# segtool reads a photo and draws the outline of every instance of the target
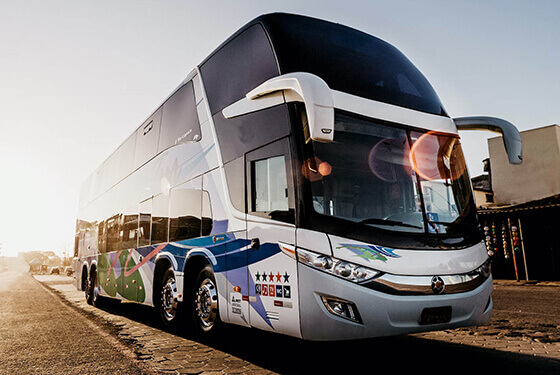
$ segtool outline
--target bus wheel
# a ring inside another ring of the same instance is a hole
[[[93,292],[92,273],[89,274],[85,282],[85,289],[84,287],[86,302],[91,305],[93,302]]]
[[[97,273],[95,269],[91,275],[91,298],[91,304],[96,307],[101,307],[104,300],[104,299],[105,298],[100,295],[97,277]]]
[[[169,328],[174,328],[178,325],[179,315],[179,304],[177,298],[177,287],[174,273],[171,267],[164,274],[162,279],[160,292],[161,298],[159,308],[161,320],[164,325]]]
[[[202,336],[208,336],[215,331],[220,322],[218,306],[218,297],[216,283],[214,275],[211,266],[207,265],[199,272],[195,283],[192,296],[192,314],[194,322],[194,326],[196,333]]]

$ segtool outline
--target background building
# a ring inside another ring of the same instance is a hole
[[[493,273],[496,278],[544,280],[560,280],[560,128],[557,124],[521,132],[523,144],[523,163],[518,165],[509,165],[501,137],[488,139],[489,161],[485,169],[487,174],[473,178],[473,187],[480,220],[485,230],[487,246],[494,254]]]

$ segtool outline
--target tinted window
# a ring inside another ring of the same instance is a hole
[[[283,155],[277,157],[256,161],[253,166],[254,180],[253,211],[260,212],[267,212],[279,210],[288,210],[288,191],[286,175],[285,159]]]
[[[201,235],[204,236],[210,235],[212,231],[213,225],[212,212],[211,207],[210,196],[208,191],[202,191],[202,222]]]
[[[178,241],[193,238],[200,237],[201,234],[202,200],[201,180],[199,179],[194,182],[188,182],[171,189],[170,220],[170,241]]]
[[[150,245],[151,229],[151,221],[152,203],[152,199],[150,199],[139,204],[139,216],[138,239],[138,247]]]
[[[168,240],[168,234],[169,212],[169,195],[161,194],[154,197],[153,200],[152,211],[151,243],[155,244],[169,241]]]
[[[240,157],[228,163],[224,166],[230,198],[233,205],[236,209],[242,212],[246,212],[245,201],[245,189],[244,158]]]
[[[106,234],[107,241],[107,245],[106,249],[108,253],[109,252],[120,250],[120,227],[121,215],[116,215],[106,220],[106,226],[107,236]]]
[[[75,235],[74,250],[74,257],[78,257],[79,243],[79,235],[77,234]]]
[[[293,177],[291,164],[289,140],[285,138],[247,154],[246,156],[247,176],[247,189],[249,208],[252,214],[269,218],[273,220],[295,223],[295,206]]]
[[[133,171],[135,147],[136,141],[136,134],[132,134],[119,148],[117,151],[118,166],[117,171],[117,181],[119,181],[125,177]]]
[[[147,120],[144,123],[136,132],[136,144],[134,156],[134,169],[138,168],[157,154],[158,148],[158,143],[162,113],[161,107]]]
[[[229,119],[225,119],[221,113],[214,116],[214,121],[221,150],[224,163],[244,155],[244,153],[255,149],[290,134],[290,125],[287,105],[280,105],[268,109]]]
[[[113,154],[104,162],[102,167],[103,169],[103,179],[100,192],[102,195],[106,191],[110,189],[113,185],[117,183],[118,156],[117,152],[113,152]]]
[[[161,151],[176,144],[200,140],[201,134],[196,106],[192,81],[189,81],[170,97],[165,103],[163,107],[162,123],[158,151]]]
[[[105,221],[103,221],[99,223],[98,230],[98,251],[101,253],[106,253],[107,251],[107,234],[106,225]]]
[[[438,115],[446,115],[442,105],[434,90],[422,74],[398,49],[382,40],[357,30],[338,24],[306,17],[282,14],[266,15],[261,19],[271,38],[282,74],[294,72],[310,72],[324,79],[330,88],[370,99]]]
[[[138,213],[129,213],[122,216],[122,222],[120,234],[121,240],[121,249],[128,249],[137,247],[137,240],[138,218]]]
[[[202,64],[200,68],[212,115],[236,101],[242,98],[251,90],[268,79],[278,75],[277,64],[269,41],[261,25],[254,25],[249,28],[221,47]]]

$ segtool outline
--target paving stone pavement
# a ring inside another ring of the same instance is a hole
[[[115,332],[120,339],[129,343],[137,354],[139,359],[148,363],[156,370],[163,374],[202,374],[206,375],[229,374],[247,374],[251,375],[272,374],[275,373],[230,354],[196,341],[166,332],[143,321],[133,320],[118,313],[119,309],[109,311],[91,306],[86,303],[83,293],[76,290],[67,276],[34,276],[40,282],[55,292],[72,306],[85,312],[113,327]],[[448,343],[540,357],[556,360],[560,360],[560,343],[556,342],[550,343],[540,342],[531,338],[515,337],[500,337],[496,335],[489,335],[479,334],[470,330],[446,330],[410,335],[421,339],[435,340]]]
[[[483,335],[478,334],[471,331],[455,330],[446,330],[442,331],[438,331],[412,335],[421,338],[442,341],[451,343],[509,352],[560,360],[560,343],[546,343],[523,337],[503,337]]]
[[[203,344],[156,328],[139,321],[132,320],[124,316],[111,313],[103,309],[96,308],[86,303],[83,292],[79,292],[70,282],[69,278],[61,276],[41,275],[36,275],[35,278],[44,285],[56,293],[72,306],[106,322],[115,329],[118,338],[130,344],[140,360],[148,362],[157,371],[163,374],[202,374],[207,375],[232,374],[262,375],[275,373],[260,367],[229,354]]]

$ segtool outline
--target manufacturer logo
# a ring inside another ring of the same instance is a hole
[[[441,294],[444,292],[445,286],[444,282],[442,278],[438,276],[434,276],[431,281],[431,288],[434,294]]]

